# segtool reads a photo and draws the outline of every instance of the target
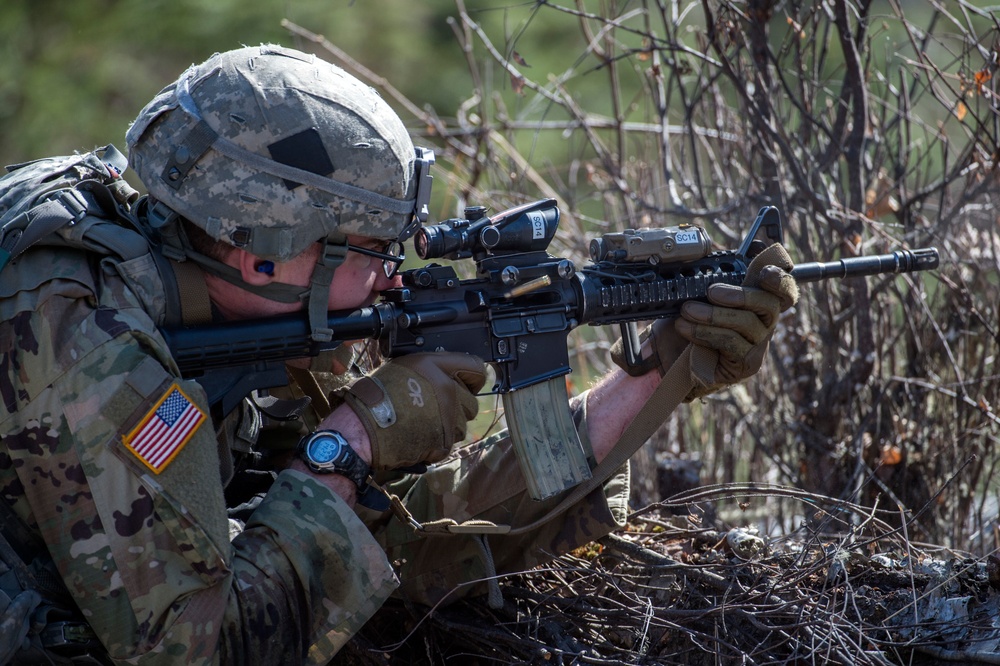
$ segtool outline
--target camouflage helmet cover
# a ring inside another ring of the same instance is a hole
[[[266,259],[287,261],[324,237],[341,244],[346,234],[390,240],[409,237],[425,216],[432,152],[415,149],[400,118],[374,90],[335,66],[311,55],[270,44],[224,52],[188,69],[178,80],[161,91],[141,112],[126,134],[130,162],[151,195],[207,232],[212,237]]]

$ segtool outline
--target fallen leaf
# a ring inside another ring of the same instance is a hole
[[[525,84],[525,78],[522,76],[514,74],[511,74],[511,82],[512,88],[515,94],[521,95],[523,91]]]
[[[892,466],[900,464],[903,459],[903,453],[901,448],[895,445],[885,445],[882,449],[880,459],[881,465]]]

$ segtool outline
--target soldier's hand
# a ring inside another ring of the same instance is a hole
[[[413,354],[390,360],[370,375],[359,379],[349,388],[337,393],[357,414],[367,431],[371,446],[373,470],[398,469],[436,462],[447,456],[454,444],[465,438],[468,422],[478,413],[478,402],[475,395],[484,385],[486,378],[485,364],[477,357],[465,353],[433,352]]]
[[[682,307],[682,317],[676,321],[675,329],[678,334],[692,343],[718,352],[719,358],[712,377],[703,378],[707,386],[697,394],[702,395],[739,382],[755,374],[760,368],[780,314],[794,305],[798,298],[798,285],[788,272],[775,265],[767,265],[760,269],[758,287],[741,287],[720,284],[711,286],[708,292],[709,303],[689,302]],[[775,246],[785,258],[788,257],[780,246]],[[790,260],[784,264],[791,267]]]

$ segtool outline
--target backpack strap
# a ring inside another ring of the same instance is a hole
[[[88,225],[68,234],[90,247],[120,257],[125,260],[151,253],[164,282],[167,317],[172,321],[178,317],[184,326],[212,323],[212,311],[203,273],[194,263],[163,256],[153,248],[142,226],[122,202],[133,203],[139,194],[124,185],[118,191],[106,184],[91,180],[82,182],[75,187],[60,189],[46,196],[45,200],[18,215],[0,228],[0,269],[35,244],[64,227],[76,225],[89,216],[119,223]],[[139,233],[124,233],[123,227]]]
[[[75,224],[88,215],[105,216],[105,212],[95,200],[74,188],[69,188],[58,191],[44,202],[22,213],[0,228],[0,271],[10,260],[15,258],[39,240],[68,224]]]
[[[7,167],[11,173],[29,166],[58,161],[52,168],[56,172],[47,176],[44,171],[23,182],[34,183],[33,194],[27,192],[23,202],[7,210],[0,218],[0,269],[34,244],[64,226],[79,223],[85,216],[108,217],[110,210],[120,210],[119,202],[127,206],[139,196],[120,176],[127,167],[127,158],[111,144],[102,149],[76,158],[73,163],[59,162],[60,157]],[[80,174],[80,179],[75,181],[66,175],[75,171]],[[45,193],[45,187],[53,188]],[[13,192],[20,191],[15,185]],[[56,185],[47,184],[53,180]]]
[[[182,324],[186,326],[212,323],[212,315],[211,304],[204,275],[201,269],[191,261],[176,261],[170,258],[169,262],[175,277],[178,293]]]

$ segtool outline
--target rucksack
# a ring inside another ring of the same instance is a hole
[[[46,158],[6,167],[8,173],[0,177],[0,285],[3,285],[3,270],[32,246],[38,244],[74,247],[127,262],[147,254],[151,256],[161,280],[166,320],[157,324],[190,325],[209,322],[210,308],[203,278],[193,264],[163,251],[160,234],[162,230],[143,223],[135,212],[149,204],[121,177],[127,167],[127,158],[111,144],[88,153]]]
[[[98,219],[118,220],[140,196],[121,176],[127,167],[126,157],[111,144],[102,149],[82,154],[46,158],[7,167],[8,173],[0,177],[0,274],[8,263],[40,240],[53,237],[53,233],[78,223],[88,216]],[[127,255],[149,251],[142,239],[121,234],[97,233],[79,235],[79,243],[85,247]],[[122,236],[116,240],[110,240],[114,236]]]

